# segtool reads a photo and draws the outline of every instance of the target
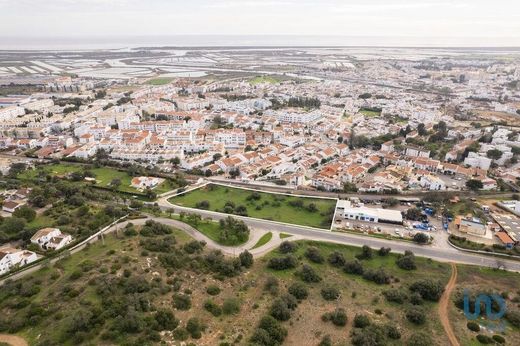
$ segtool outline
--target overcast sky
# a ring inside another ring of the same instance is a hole
[[[129,36],[182,35],[188,34],[235,35],[328,35],[355,36],[420,37],[426,40],[431,37],[472,38],[501,38],[501,43],[505,40],[511,45],[520,46],[520,0],[282,0],[278,1],[272,0],[0,0],[0,36],[23,37],[46,37]]]

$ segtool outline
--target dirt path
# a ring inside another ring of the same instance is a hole
[[[438,310],[441,323],[450,342],[451,346],[460,346],[451,325],[449,321],[449,305],[451,293],[456,285],[457,277],[457,267],[453,262],[451,265],[452,271],[450,279],[440,300]]]
[[[28,346],[28,344],[23,338],[14,335],[0,334],[0,342],[6,343],[12,346]]]

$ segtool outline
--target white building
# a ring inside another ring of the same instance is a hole
[[[72,236],[66,233],[62,233],[59,229],[55,228],[45,228],[36,232],[31,239],[31,243],[35,244],[46,250],[51,249],[59,250],[67,245],[72,242]]]
[[[22,266],[26,265],[35,261],[38,259],[36,253],[26,250],[15,249],[7,246],[8,247],[0,247],[0,275],[3,275],[9,272],[13,267]]]
[[[426,150],[423,150],[419,148],[411,147],[407,147],[406,150],[405,155],[413,157],[417,157],[428,158],[430,157],[430,151]]]
[[[10,106],[12,107],[0,108],[0,120],[8,120],[16,117],[25,115],[25,110],[23,107],[15,106]]]
[[[492,160],[486,157],[474,152],[469,152],[469,153],[465,160],[464,159],[464,164],[468,165],[469,166],[482,169],[487,170],[489,169],[492,162]]]
[[[152,189],[156,188],[158,186],[163,182],[164,182],[164,179],[155,177],[147,177],[141,176],[143,177],[134,177],[131,182],[131,186],[139,190]]]
[[[302,112],[295,110],[289,110],[287,111],[282,111],[277,114],[277,120],[284,123],[308,123],[319,120],[322,116],[321,112],[317,110],[309,112]]]
[[[396,210],[377,208],[369,208],[362,206],[353,206],[351,202],[347,200],[339,200],[337,204],[336,214],[338,218],[348,219],[369,222],[373,222],[398,224],[402,224],[403,220],[402,215],[400,211]]]

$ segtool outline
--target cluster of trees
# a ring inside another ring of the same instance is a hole
[[[224,244],[238,244],[246,242],[249,238],[250,231],[248,227],[244,222],[231,217],[228,217],[219,221],[220,232],[219,235],[219,241]]]
[[[271,108],[276,110],[287,107],[308,108],[308,109],[319,108],[321,107],[321,102],[318,98],[300,97],[292,97],[286,101],[281,101],[277,99],[272,99],[270,100],[272,104]]]
[[[227,214],[233,214],[241,216],[248,216],[248,211],[246,206],[242,205],[238,205],[238,206],[232,201],[226,201],[226,202],[222,210],[216,210]],[[209,201],[208,203],[208,209],[209,207]],[[204,209],[206,208],[201,208]]]
[[[304,209],[312,213],[314,213],[318,211],[318,209],[315,203],[312,203],[312,202],[307,205],[305,205],[302,199],[296,199],[289,201],[287,204],[295,208],[300,209]]]

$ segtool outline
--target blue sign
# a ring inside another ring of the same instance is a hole
[[[464,290],[464,298],[463,296],[464,307],[463,307],[466,318],[470,320],[474,320],[481,316],[481,306],[483,302],[485,309],[485,317],[490,320],[494,321],[500,319],[505,315],[506,311],[506,302],[500,295],[494,294],[489,295],[485,294],[480,294],[476,297],[474,307],[474,313],[470,312],[470,298],[468,290]],[[498,304],[499,310],[498,312],[494,312],[492,308],[493,304],[493,300]]]

